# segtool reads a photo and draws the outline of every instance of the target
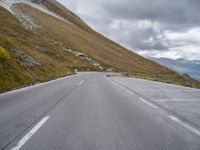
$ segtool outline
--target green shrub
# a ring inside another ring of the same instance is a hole
[[[0,61],[4,61],[2,62],[7,61],[10,59],[10,55],[8,51],[4,48],[1,46],[0,47]]]

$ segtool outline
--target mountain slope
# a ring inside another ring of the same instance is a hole
[[[87,70],[104,71],[107,69],[127,73],[138,76],[152,78],[159,78],[163,81],[170,81],[170,82],[184,85],[187,82],[191,83],[191,85],[196,87],[200,84],[190,79],[185,78],[170,70],[154,62],[144,58],[124,48],[91,29],[88,25],[73,13],[54,0],[32,0],[33,2],[29,0],[0,0],[0,27],[0,45],[4,50],[0,51],[0,55],[4,56],[3,52],[11,56],[7,59],[0,59],[0,90],[2,91],[29,84],[32,84],[68,75],[73,74],[75,69],[82,70]]]
[[[155,61],[162,65],[167,67],[182,74],[187,74],[195,79],[200,80],[200,61],[196,60],[190,61],[191,60],[179,59],[174,59],[176,60],[165,58],[150,58],[150,59]]]

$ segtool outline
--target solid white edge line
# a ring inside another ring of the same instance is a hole
[[[156,106],[151,103],[147,101],[142,98],[139,98],[139,99],[150,106],[154,108],[158,108]]]
[[[78,85],[81,86],[79,85],[83,84],[84,80],[82,80]]]
[[[155,99],[155,101],[162,102],[166,102],[164,101],[168,102],[166,101],[177,102],[199,102],[200,100],[198,99]]]
[[[169,118],[178,123],[190,131],[194,133],[199,136],[200,136],[200,131],[183,122],[179,119],[175,117],[170,115]]]
[[[45,117],[33,128],[15,145],[17,146],[15,146],[10,150],[19,150],[32,136],[36,133],[38,129],[42,127],[46,121],[51,117],[47,116]]]
[[[178,123],[190,131],[199,136],[200,136],[200,131],[183,122],[179,119],[173,116],[169,115],[169,118]],[[139,99],[149,105],[154,108],[156,108],[158,107],[154,105],[147,101],[142,98],[139,98]],[[133,93],[130,91],[128,90],[127,89],[127,93],[129,91],[130,94],[130,92]]]
[[[59,78],[52,80],[46,82],[38,83],[35,84],[30,86],[24,87],[17,89],[13,90],[3,93],[0,94],[0,96],[5,96],[18,93],[19,92],[23,92],[27,90],[41,86],[52,83],[65,79],[75,77],[80,75],[81,74],[77,74],[68,76],[60,78]]]

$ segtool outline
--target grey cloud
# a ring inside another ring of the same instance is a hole
[[[117,18],[129,19],[138,20],[146,20],[157,21],[163,23],[172,24],[176,24],[181,25],[179,24],[193,25],[198,23],[199,24],[200,23],[200,19],[199,15],[200,11],[200,1],[198,0],[122,0],[124,1],[119,0],[112,1],[107,1],[102,4],[104,10],[111,16]]]
[[[122,38],[121,41],[123,41],[127,45],[132,48],[142,50],[167,50],[170,45],[170,42],[165,37],[161,31],[159,31],[153,27],[152,26],[148,27],[140,26],[136,26],[133,28],[128,29],[127,35],[122,33],[123,40]],[[120,31],[120,28],[119,29]]]
[[[61,2],[67,7],[71,9],[77,13],[91,26],[96,30],[115,41],[132,50],[141,51],[154,51],[162,53],[173,52],[172,49],[176,49],[176,47],[185,47],[189,45],[195,47],[199,47],[199,40],[186,38],[182,39],[170,39],[165,33],[175,33],[179,34],[186,33],[190,30],[194,28],[200,27],[200,16],[199,18],[200,10],[200,0],[122,0],[75,0],[77,1],[71,0],[66,1],[62,0],[58,0]],[[184,54],[187,51],[182,50]]]
[[[124,1],[118,0],[109,1],[104,1],[102,4],[102,9],[107,12],[107,15],[110,16],[116,20],[125,19],[128,23],[130,20],[137,22],[145,20],[149,21],[153,23],[157,22],[159,25],[156,30],[153,26],[148,28],[140,27],[142,28],[136,28],[136,30],[129,29],[131,35],[127,36],[124,42],[130,47],[134,49],[145,50],[168,50],[172,45],[169,39],[165,38],[164,31],[183,32],[187,31],[193,27],[198,27],[200,24],[200,16],[199,18],[200,10],[200,0],[122,0]],[[187,41],[184,41],[185,43],[182,42],[182,44],[187,44]],[[147,42],[149,39],[153,39],[151,41]],[[155,31],[159,30],[160,32]]]

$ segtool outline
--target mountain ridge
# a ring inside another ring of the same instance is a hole
[[[167,67],[179,73],[183,74],[187,74],[193,78],[197,80],[200,80],[200,61],[198,60],[188,60],[181,58],[177,59],[161,58],[154,58],[150,57],[149,59],[150,59],[159,63],[162,65]]]
[[[85,71],[104,71],[109,70],[131,74],[131,76],[136,76],[152,78],[162,78],[161,81],[165,81],[177,84],[184,85],[189,82],[194,87],[198,87],[199,83],[181,76],[175,72],[141,56],[138,55],[126,49],[95,31],[84,22],[67,11],[63,11],[64,6],[60,7],[54,4],[55,0],[49,0],[37,1],[37,3],[45,2],[48,6],[47,9],[58,16],[51,15],[37,7],[38,4],[33,3],[27,0],[15,0],[19,2],[11,5],[12,13],[5,7],[0,7],[0,27],[0,46],[5,49],[10,56],[10,59],[6,61],[0,61],[0,72],[1,82],[0,91],[10,90],[10,89],[26,85],[34,84],[38,82],[42,82],[64,76],[74,74],[74,70]],[[4,6],[2,4],[6,0],[0,0],[0,6]],[[66,22],[59,18],[60,17],[64,18]],[[5,51],[0,51],[1,56]]]

